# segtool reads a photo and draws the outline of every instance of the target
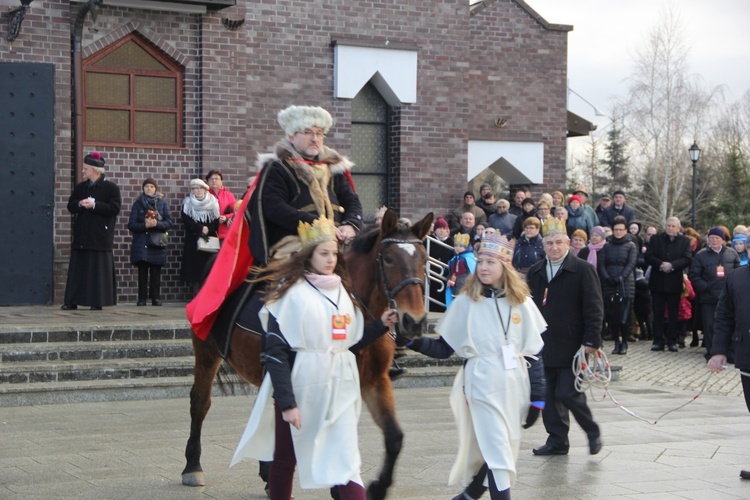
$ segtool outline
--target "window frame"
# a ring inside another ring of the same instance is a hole
[[[88,145],[105,145],[145,148],[184,148],[184,68],[138,34],[134,32],[121,38],[85,59],[82,65],[82,106],[83,110],[82,125],[83,144]],[[93,73],[117,75],[127,75],[129,79],[129,102],[127,106],[101,104],[88,104],[86,93],[88,73]],[[129,112],[129,141],[120,141],[89,139],[86,134],[87,126],[87,116],[89,109],[115,110],[124,110]],[[176,102],[174,108],[136,106],[135,100],[135,81],[137,77],[147,77],[170,78],[175,79],[175,94]],[[176,134],[176,142],[172,143],[150,142],[136,142],[136,116],[137,112],[151,112],[173,114],[176,118],[175,130]],[[131,41],[136,44],[161,64],[168,70],[155,70],[104,68],[94,68],[93,65]]]

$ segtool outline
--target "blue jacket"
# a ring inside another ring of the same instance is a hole
[[[148,245],[149,238],[148,234],[151,232],[168,232],[172,225],[171,215],[169,207],[167,203],[163,198],[159,198],[156,203],[156,209],[159,214],[156,226],[147,230],[145,223],[145,219],[146,211],[150,208],[147,199],[142,194],[135,202],[131,211],[128,224],[128,228],[132,234],[131,251],[130,260],[131,264],[136,264],[140,262],[145,262],[156,265],[164,265],[166,262],[166,248],[156,248]]]

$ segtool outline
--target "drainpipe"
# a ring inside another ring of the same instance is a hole
[[[96,14],[96,7],[102,4],[104,0],[90,0],[80,6],[76,16],[75,22],[72,28],[72,45],[73,65],[72,69],[73,75],[72,81],[74,101],[73,122],[74,147],[73,154],[73,166],[75,173],[76,184],[83,180],[81,170],[78,166],[78,162],[82,155],[83,147],[82,142],[82,128],[83,100],[82,77],[82,60],[81,58],[82,46],[81,42],[84,22],[90,11],[94,19]]]

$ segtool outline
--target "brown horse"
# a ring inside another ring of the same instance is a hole
[[[430,229],[433,218],[432,212],[410,228],[398,223],[396,212],[388,209],[379,228],[357,235],[346,255],[347,265],[357,294],[363,303],[366,322],[379,317],[389,304],[398,310],[399,320],[397,327],[399,334],[407,338],[419,337],[425,331],[427,316],[423,300],[426,253],[422,241]],[[395,343],[390,336],[386,335],[357,354],[360,372],[362,397],[384,435],[386,458],[378,478],[368,486],[368,498],[384,499],[392,482],[395,463],[402,447],[403,433],[396,419],[393,391],[388,373],[393,359]],[[192,335],[195,359],[194,382],[190,395],[191,429],[185,452],[187,462],[182,474],[183,485],[198,486],[205,485],[203,470],[200,464],[202,424],[210,407],[213,383],[222,362],[216,342],[210,335],[206,342]],[[262,381],[263,371],[260,362],[261,338],[235,326],[226,362],[246,381],[258,387]]]

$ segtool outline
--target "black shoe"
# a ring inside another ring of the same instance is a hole
[[[556,448],[551,446],[547,444],[545,444],[540,447],[532,450],[534,455],[540,456],[553,455],[568,455],[568,449],[562,448]]]
[[[668,346],[668,350],[671,352],[678,352],[679,349],[678,348],[674,343],[670,343]]]
[[[139,300],[136,305],[139,306],[146,306],[146,301],[144,300]]]
[[[77,309],[77,305],[73,304],[64,304],[61,306],[61,310],[75,310]]]
[[[394,381],[402,376],[407,373],[407,369],[403,368],[390,368],[389,371],[389,377],[391,381]]]
[[[679,349],[680,348],[685,348],[686,346],[685,342],[683,341],[682,341],[678,342]]]
[[[161,306],[162,304],[163,303],[159,300],[152,300],[152,306]]]
[[[100,306],[91,306],[90,310],[94,311],[98,311],[102,310],[102,307]]]
[[[698,347],[699,343],[697,338],[695,336],[689,345],[691,347]]]
[[[750,479],[750,470],[741,470],[740,475],[741,478],[744,479]]]
[[[650,350],[653,351],[664,351],[665,349],[664,345],[659,344],[656,344],[652,345]]]
[[[628,343],[624,341],[623,341],[620,346],[619,350],[617,354],[623,355],[627,354],[628,350]]]
[[[621,343],[619,340],[615,340],[614,348],[611,353],[612,354],[619,354],[621,347]]]
[[[600,437],[596,437],[596,438],[589,439],[589,445],[590,455],[594,455],[598,454],[601,450],[602,446],[601,438]]]

